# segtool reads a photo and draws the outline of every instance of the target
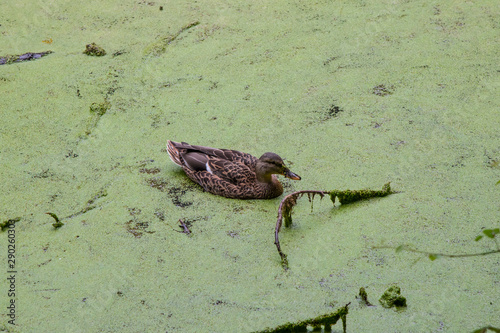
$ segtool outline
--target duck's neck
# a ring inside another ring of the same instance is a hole
[[[276,175],[271,175],[271,179],[270,183],[267,183],[267,197],[269,198],[273,198],[278,196],[282,194],[283,192],[283,187],[281,183],[279,181]]]
[[[263,165],[258,161],[256,167],[256,177],[259,182],[271,184],[273,181],[273,179],[272,174],[266,172]]]
[[[257,179],[259,182],[266,183],[270,184],[273,183],[273,178],[276,178],[271,174],[265,174],[257,172]]]

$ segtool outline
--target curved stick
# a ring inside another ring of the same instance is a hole
[[[281,202],[279,206],[277,220],[275,230],[275,244],[282,260],[282,263],[285,269],[288,269],[288,264],[286,256],[281,250],[279,239],[278,235],[282,225],[282,221],[284,216],[285,222],[285,226],[289,227],[292,221],[291,216],[292,210],[296,203],[296,201],[301,195],[307,194],[310,202],[313,200],[315,195],[320,195],[322,199],[324,195],[329,194],[328,191],[305,190],[301,191],[294,192],[286,196]]]

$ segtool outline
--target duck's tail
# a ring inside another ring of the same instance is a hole
[[[182,166],[182,159],[179,153],[179,152],[175,146],[175,142],[168,140],[167,145],[167,149],[169,156],[173,162],[180,166]]]

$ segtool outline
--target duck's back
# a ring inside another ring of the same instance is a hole
[[[220,159],[230,161],[236,163],[242,163],[246,165],[251,169],[254,170],[257,162],[257,158],[249,154],[234,150],[224,149],[220,149],[202,146],[195,145],[191,145],[185,142],[181,142],[181,143],[170,141],[173,145],[179,152],[182,156],[191,153],[200,153],[204,154],[208,156],[212,156]],[[182,164],[175,162],[180,165]]]

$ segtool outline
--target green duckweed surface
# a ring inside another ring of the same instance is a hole
[[[7,231],[0,233],[0,329],[11,332],[252,332],[329,313],[351,301],[347,322],[348,332],[469,332],[488,325],[500,327],[500,254],[431,260],[420,254],[371,247],[408,244],[419,250],[440,253],[482,253],[496,248],[492,239],[473,240],[485,228],[498,227],[500,187],[494,184],[500,179],[499,4],[493,0],[478,2],[379,1],[375,4],[364,1],[146,1],[30,2],[24,0],[3,5],[0,15],[0,56],[54,50],[42,59],[0,66],[0,183],[0,221],[22,217],[15,225],[16,240],[15,327],[8,323]],[[169,159],[164,147],[168,139],[215,147],[236,149],[258,155],[271,150],[284,157],[291,169],[303,178],[300,182],[284,180],[286,194],[296,190],[379,189],[388,181],[398,194],[333,208],[330,201],[316,199],[313,212],[304,197],[294,209],[294,226],[279,233],[291,269],[284,271],[273,241],[279,199],[244,201],[221,198],[201,191]],[[408,302],[406,310],[383,309],[377,299],[392,285],[397,285]],[[95,58],[82,53],[91,42],[105,49],[107,55]],[[354,298],[363,286],[375,307],[367,307]],[[56,214],[65,224],[56,230],[47,211]],[[193,234],[180,233],[179,218],[187,222]],[[92,105],[105,105],[105,112],[90,112]]]

